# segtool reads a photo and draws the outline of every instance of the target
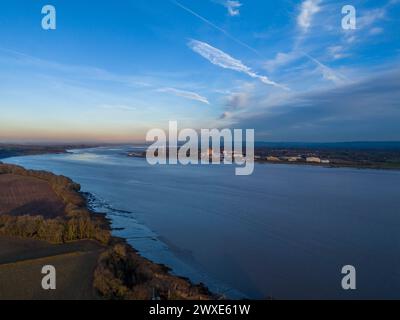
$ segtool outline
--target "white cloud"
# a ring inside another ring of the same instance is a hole
[[[229,0],[225,1],[224,1],[223,5],[228,9],[228,14],[231,16],[236,16],[240,15],[240,11],[239,9],[242,5],[239,1]]]
[[[361,28],[362,29],[367,28],[374,24],[376,22],[380,20],[385,18],[387,11],[387,7],[381,7],[383,8],[372,9],[364,12],[364,13],[361,17],[357,19],[357,28]]]
[[[362,11],[359,17],[357,17],[357,29],[363,30],[363,32],[354,33],[346,32],[344,37],[345,41],[349,44],[362,41],[367,41],[370,36],[375,36],[381,34],[384,30],[383,28],[376,25],[380,22],[386,20],[387,16],[390,11],[391,6],[396,5],[400,0],[394,0],[388,2],[380,8],[376,8]]]
[[[335,45],[337,46],[331,46],[327,48],[328,53],[332,58],[336,60],[344,58],[349,56],[349,54],[344,52],[344,47],[340,45]]]
[[[331,68],[322,63],[322,62],[306,53],[302,52],[298,50],[294,50],[286,53],[280,52],[276,54],[275,58],[266,61],[264,64],[265,69],[271,72],[279,70],[280,67],[285,66],[300,60],[305,57],[317,65],[317,71],[322,75],[324,79],[331,81],[336,84],[341,84],[346,81],[346,78],[335,71]],[[341,59],[349,56],[349,54],[344,51],[344,47],[337,45],[339,46],[334,46],[328,47],[327,51],[330,57],[334,59]]]
[[[175,0],[171,0],[174,4],[189,13],[202,21],[213,28],[219,31],[232,40],[238,44],[244,47],[245,47],[258,55],[260,55],[260,53],[254,48],[245,43],[234,36],[224,29],[218,26],[203,16],[187,7]]]
[[[321,72],[324,79],[331,81],[337,85],[340,85],[346,82],[346,78],[327,66],[316,59],[307,54],[305,54],[309,59],[316,63],[319,71]]]
[[[380,27],[375,27],[371,29],[369,33],[371,34],[369,35],[377,35],[383,33],[384,29]]]
[[[356,42],[367,41],[369,37],[378,35],[384,33],[384,27],[376,25],[386,20],[390,20],[389,16],[391,13],[392,7],[399,4],[400,0],[390,0],[385,4],[378,8],[368,9],[362,10],[359,16],[357,16],[357,28],[363,31],[356,34],[355,32],[350,33],[348,32],[345,33],[345,41],[349,44]]]
[[[237,93],[233,93],[226,98],[226,105],[229,109],[234,110],[242,109],[248,106],[250,95],[248,92],[235,92]]]
[[[223,112],[221,116],[220,115],[219,120],[226,120],[232,117],[232,113],[228,112]]]
[[[206,104],[210,104],[207,98],[200,95],[194,92],[176,89],[177,88],[173,88],[167,87],[169,88],[163,88],[156,90],[159,92],[169,93],[174,95],[180,97],[184,98],[201,102]]]
[[[311,27],[311,24],[313,16],[320,11],[320,7],[319,5],[321,1],[319,0],[306,0],[302,2],[301,7],[300,13],[297,19],[297,22],[300,28],[305,32]]]
[[[277,101],[269,102],[269,94],[261,93],[261,95],[251,101],[251,108],[248,112],[231,114],[229,118],[230,123],[234,123],[236,127],[245,128],[254,128],[258,134],[265,130],[269,130],[273,135],[271,140],[322,140],[368,140],[379,134],[381,140],[391,136],[396,132],[397,137],[400,137],[398,122],[400,115],[400,110],[397,102],[400,98],[400,72],[396,65],[392,65],[394,71],[384,71],[377,67],[370,75],[357,82],[349,82],[343,86],[332,88],[318,88],[304,92],[286,93],[288,98]],[[351,101],[351,103],[343,103],[343,101]],[[267,99],[262,99],[263,94]],[[392,85],[381,85],[389,83]]]
[[[265,69],[271,72],[275,70],[275,69],[279,67],[290,63],[296,60],[301,56],[298,52],[294,51],[293,51],[286,53],[282,52],[278,52],[274,58],[266,61],[264,64]]]
[[[233,70],[238,72],[243,73],[253,78],[257,79],[266,84],[285,89],[287,88],[271,80],[266,76],[260,75],[256,73],[250,68],[242,63],[241,61],[236,59],[224,52],[206,43],[196,40],[190,40],[188,45],[192,50],[200,55],[206,59],[213,64],[223,68]]]

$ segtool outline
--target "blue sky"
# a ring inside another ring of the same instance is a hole
[[[166,128],[169,120],[177,120],[181,128],[235,127],[256,129],[257,140],[274,141],[321,141],[400,140],[400,47],[400,0],[364,1],[345,1],[311,0],[297,1],[233,0],[132,0],[96,1],[61,0],[48,2],[36,0],[3,0],[0,16],[0,141],[143,141],[147,130],[157,127]],[[57,30],[41,29],[41,8],[48,3],[57,9]],[[352,4],[357,12],[357,30],[344,30],[341,25],[342,6]]]

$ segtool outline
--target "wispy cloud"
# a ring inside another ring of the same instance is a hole
[[[291,52],[278,52],[273,59],[271,59],[267,60],[264,64],[264,66],[266,70],[271,72],[276,71],[274,70],[280,67],[280,66],[289,64],[300,58],[302,56],[298,53],[300,52],[293,51],[289,51]]]
[[[221,0],[223,1],[218,1],[226,7],[230,16],[239,16],[240,14],[240,8],[242,5],[239,1],[231,0]]]
[[[317,65],[319,71],[321,72],[324,79],[331,81],[338,85],[345,83],[347,80],[344,76],[335,71],[324,64],[315,58],[306,53],[303,54]]]
[[[159,92],[167,93],[172,94],[176,96],[184,98],[201,102],[209,105],[210,104],[207,98],[198,94],[198,93],[193,92],[189,91],[181,90],[175,88],[167,87],[168,88],[163,88],[156,90]]]
[[[371,29],[369,33],[369,34],[374,36],[377,35],[382,34],[384,31],[384,29],[380,27],[375,27]]]
[[[230,112],[223,112],[218,119],[219,120],[225,120],[229,119],[232,115]]]
[[[42,73],[52,76],[53,82],[61,83],[57,79],[61,80],[64,87],[66,86],[66,83],[72,83],[82,91],[92,83],[98,81],[125,86],[125,89],[135,88],[141,91],[155,91],[171,93],[184,98],[198,101],[209,104],[209,101],[204,97],[194,92],[176,89],[172,86],[178,86],[182,80],[175,81],[171,81],[172,74],[168,73],[164,74],[157,74],[156,76],[142,75],[137,75],[133,76],[127,75],[122,75],[98,68],[75,65],[69,65],[45,60],[14,51],[0,48],[0,53],[7,53],[5,57],[0,54],[0,62],[19,65],[25,68],[36,68]],[[138,109],[125,104],[102,104],[97,107],[103,109],[126,111],[133,111]],[[189,84],[186,80],[184,85],[188,86]],[[170,79],[162,79],[165,77]]]
[[[379,23],[384,21],[388,19],[388,16],[393,8],[393,6],[400,4],[400,0],[390,0],[380,7],[364,10],[360,14],[360,15],[357,19],[357,30],[362,30],[362,32],[347,32],[344,37],[344,40],[349,44],[355,43],[357,42],[368,41],[369,37],[378,35],[384,32],[384,28],[378,25]]]
[[[369,27],[378,21],[384,18],[385,18],[389,4],[388,5],[383,7],[369,10],[364,12],[364,13],[357,21],[357,27],[363,29]]]
[[[400,98],[400,70],[394,66],[393,71],[382,71],[359,82],[347,83],[345,85],[324,90],[305,92],[290,95],[285,99],[271,104],[269,100],[259,97],[251,101],[252,107],[251,112],[230,114],[221,117],[221,119],[228,120],[236,127],[255,128],[258,133],[264,130],[270,130],[270,140],[305,141],[337,141],[376,140],[378,134],[382,140],[398,140],[400,133],[398,123],[400,116],[400,110],[397,105]]]
[[[327,48],[327,53],[328,51],[329,56],[336,60],[344,58],[350,56],[350,54],[346,53],[344,47],[340,45],[335,45]]]
[[[240,40],[236,37],[230,34],[229,32],[222,28],[218,26],[206,18],[187,7],[175,0],[171,0],[172,3],[189,13],[196,17],[210,26],[215,29],[219,31],[232,40],[238,44],[250,50],[258,55],[260,55],[260,53],[254,48]]]
[[[313,16],[320,11],[320,7],[319,5],[321,1],[319,0],[306,0],[304,1],[303,1],[301,6],[300,13],[298,16],[297,21],[299,27],[306,33],[311,26]]]
[[[137,111],[137,108],[125,105],[118,105],[104,104],[99,106],[100,109],[111,110],[129,111]]]
[[[312,22],[316,14],[322,10],[321,6],[322,0],[303,0],[299,5],[297,19],[298,28],[293,30],[294,34],[294,41],[291,48],[285,52],[279,52],[271,59],[265,61],[264,66],[265,69],[270,72],[275,72],[280,71],[280,68],[289,65],[299,62],[301,59],[306,58],[317,65],[316,71],[318,71],[322,75],[324,79],[331,81],[336,84],[340,84],[345,81],[345,77],[339,74],[334,70],[323,63],[317,58],[305,52],[312,52],[314,46],[307,45],[307,48],[302,48],[306,39],[310,36],[309,30],[312,26]],[[336,46],[337,47],[331,46],[328,51],[330,58],[339,59],[349,55],[344,52],[342,47]]]
[[[206,59],[213,64],[223,68],[233,70],[247,75],[251,77],[259,80],[265,84],[270,85],[284,89],[288,90],[288,88],[275,82],[271,80],[266,76],[260,75],[255,72],[249,67],[244,64],[239,60],[234,58],[226,53],[204,42],[196,40],[190,40],[188,45],[192,50],[200,55]]]
[[[20,52],[0,47],[0,53],[5,54],[0,56],[0,60],[6,61],[17,65],[26,66],[43,70],[55,72],[65,75],[69,75],[81,79],[97,81],[105,81],[119,83],[131,87],[149,87],[152,85],[147,82],[145,77],[124,75],[117,74],[100,68],[80,65],[65,64],[36,57]]]

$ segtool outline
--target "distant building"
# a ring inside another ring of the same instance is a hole
[[[317,157],[307,157],[306,160],[306,162],[313,163],[321,163],[321,159]]]
[[[243,158],[244,157],[243,153],[239,152],[233,152],[233,157],[234,159],[239,158]]]
[[[276,162],[281,161],[278,157],[272,156],[268,156],[266,159],[267,161]]]
[[[243,153],[239,152],[233,152],[233,157],[234,161],[238,162],[236,163],[244,162],[245,159]]]
[[[283,157],[282,159],[289,162],[296,162],[301,160],[303,158],[296,156],[298,157],[294,156],[289,156],[291,157]]]
[[[324,164],[329,164],[330,162],[330,160],[321,160],[321,163]]]
[[[221,152],[215,151],[211,148],[210,147],[206,153],[201,153],[201,157],[204,158],[218,158],[223,159],[223,154]]]

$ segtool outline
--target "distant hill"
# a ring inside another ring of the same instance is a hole
[[[17,156],[28,155],[33,155],[51,153],[65,153],[66,151],[65,146],[45,146],[23,145],[1,144],[0,145],[0,159]]]

